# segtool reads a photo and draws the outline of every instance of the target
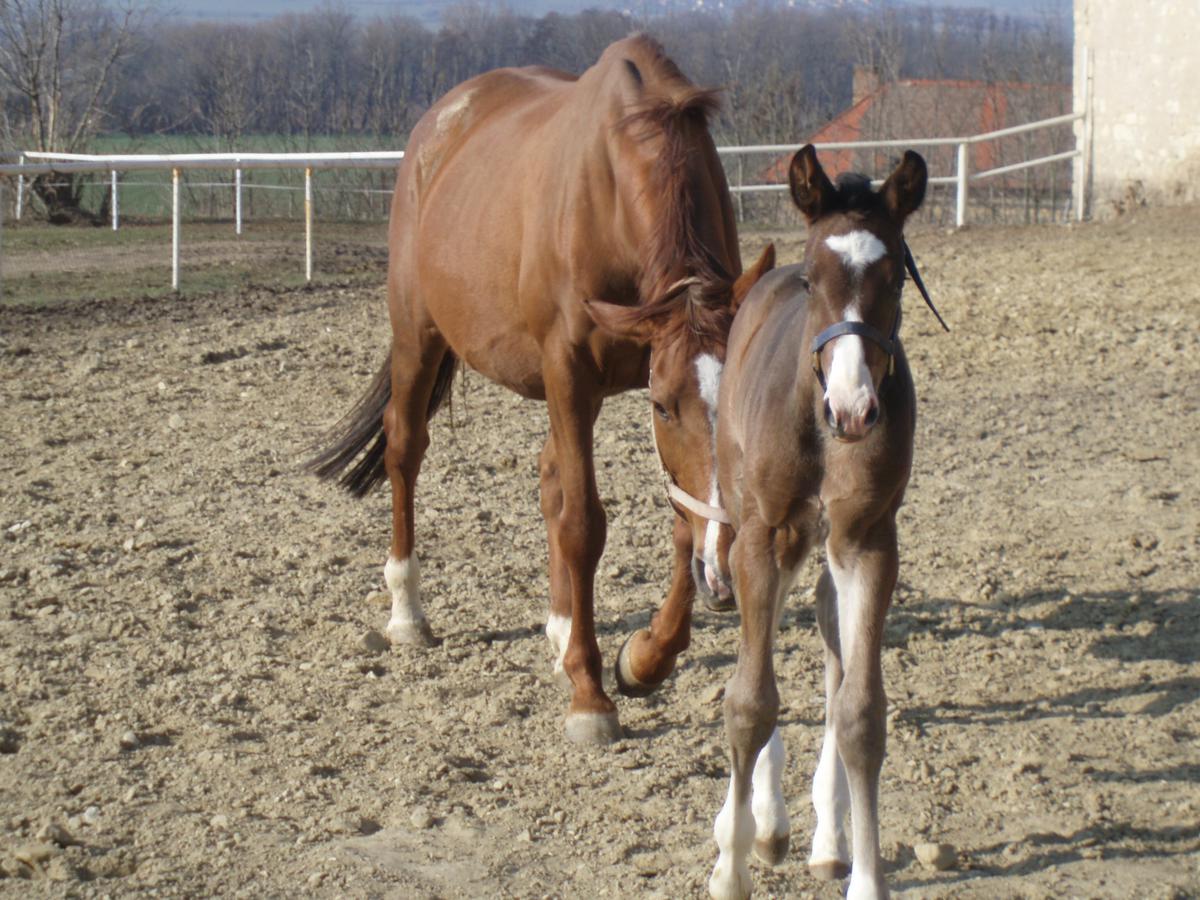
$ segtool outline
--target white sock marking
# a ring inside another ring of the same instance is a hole
[[[836,861],[849,864],[850,857],[845,828],[845,821],[850,801],[848,784],[844,767],[836,748],[836,735],[832,728],[826,728],[818,766],[813,778],[812,801],[817,818],[809,865]]]
[[[564,671],[563,662],[571,631],[571,618],[552,613],[548,617],[545,629],[546,634],[551,644],[556,656],[553,666],[553,671],[556,676]]]
[[[392,595],[391,615],[388,628],[395,626],[404,630],[426,622],[420,598],[419,581],[419,562],[415,553],[407,559],[401,560],[389,556],[384,568],[385,581]]]
[[[714,900],[743,900],[751,895],[752,880],[747,861],[755,836],[755,824],[750,802],[735,804],[732,777],[726,800],[714,823],[714,837],[719,850],[719,856],[709,880],[709,893]]]
[[[786,760],[785,749],[777,727],[767,743],[758,754],[753,773],[752,809],[756,828],[756,840],[769,841],[790,834],[790,824],[782,789],[782,778]]]

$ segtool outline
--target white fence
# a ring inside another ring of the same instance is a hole
[[[307,281],[313,278],[313,173],[315,169],[391,169],[403,158],[403,151],[381,151],[377,152],[124,155],[95,155],[25,152],[18,164],[0,165],[0,174],[17,177],[15,213],[18,219],[22,215],[26,177],[49,173],[103,172],[110,175],[112,229],[119,228],[119,172],[143,170],[172,171],[172,290],[180,290],[180,173],[185,170],[233,170],[234,176],[236,234],[243,233],[243,171],[255,169],[304,169],[305,268]],[[1085,117],[1085,113],[1072,113],[1018,126],[967,137],[927,138],[816,144],[818,150],[859,150],[928,147],[956,147],[956,167],[953,174],[931,176],[928,183],[956,186],[955,222],[960,228],[966,221],[970,184],[1007,173],[1049,165],[1067,159],[1075,159],[1075,177],[1086,184],[1086,160],[1080,148],[972,173],[969,169],[969,148],[973,145],[1015,135],[1067,125]],[[799,148],[794,144],[717,147],[721,157],[740,159],[748,155],[789,154]],[[741,184],[740,175],[729,188],[736,195],[788,190],[786,183]],[[1081,220],[1084,214],[1084,191],[1076,191],[1075,217]],[[4,184],[0,180],[0,213],[2,217]]]

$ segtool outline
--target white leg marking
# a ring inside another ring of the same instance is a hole
[[[390,556],[384,568],[384,577],[392,597],[391,615],[387,629],[388,636],[394,640],[410,641],[413,634],[429,630],[420,599],[419,580],[419,560],[414,554],[403,561]]]
[[[747,861],[755,836],[755,824],[750,802],[736,805],[731,775],[731,782],[727,798],[714,823],[714,837],[719,849],[719,856],[709,880],[709,893],[714,900],[744,900],[750,896],[752,881]]]
[[[845,818],[850,806],[849,790],[844,767],[837,751],[835,734],[832,728],[826,728],[820,758],[813,781],[812,792],[812,801],[817,817],[809,865],[833,862],[849,864],[850,858],[845,829]]]
[[[556,655],[553,667],[554,676],[560,676],[564,674],[563,660],[566,652],[571,631],[571,618],[552,613],[548,617],[545,629],[546,634]]]
[[[850,791],[853,864],[847,896],[849,900],[876,900],[887,895],[886,883],[883,878],[879,844],[876,798],[863,795],[856,796],[854,790]],[[866,642],[862,640],[863,622],[867,614],[868,591],[859,567],[842,567],[834,558],[827,545],[827,557],[837,593],[840,647],[843,667],[846,673],[865,665],[863,654],[869,652]]]
[[[882,258],[886,253],[886,247],[878,237],[868,231],[859,229],[845,234],[829,236],[825,242],[827,246],[841,257],[844,265],[854,273],[861,274],[868,266]]]
[[[753,785],[752,808],[756,831],[755,836],[757,842],[773,843],[790,834],[790,824],[782,789],[782,778],[786,760],[785,749],[777,727],[767,743],[758,754],[752,778]]]

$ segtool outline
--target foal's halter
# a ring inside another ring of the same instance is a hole
[[[732,520],[727,512],[721,507],[711,505],[700,500],[679,487],[663,461],[658,447],[654,419],[654,414],[652,410],[650,425],[650,431],[656,455],[659,461],[664,485],[669,498],[672,502],[705,519],[722,524],[731,524]]]
[[[899,302],[889,335],[883,333],[866,322],[856,321],[840,321],[824,329],[813,339],[810,349],[812,356],[812,368],[823,391],[828,389],[821,363],[820,355],[823,348],[834,339],[846,335],[855,335],[877,344],[885,353],[888,359],[888,375],[894,374],[895,364],[895,355],[902,316]],[[927,305],[945,330],[950,331],[934,305],[920,275],[907,243],[903,242],[905,269],[912,278]]]

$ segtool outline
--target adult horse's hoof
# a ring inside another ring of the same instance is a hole
[[[829,860],[818,862],[809,861],[808,866],[811,875],[818,880],[827,881],[839,881],[849,877],[852,868],[848,863],[838,860]]]
[[[649,635],[644,629],[633,633],[627,638],[618,653],[614,666],[614,672],[617,688],[622,695],[633,697],[645,697],[655,692],[674,668],[674,660],[670,660],[670,665],[659,680],[652,682],[645,682],[637,678],[633,673],[632,652],[631,648],[635,640]]]
[[[754,846],[754,853],[761,860],[771,866],[777,866],[785,859],[790,845],[790,834],[770,836],[770,838],[756,839]]]
[[[386,630],[386,635],[392,646],[403,645],[428,648],[440,645],[441,640],[434,636],[427,621],[423,619],[415,622],[404,622],[394,621],[389,623]]]
[[[572,743],[602,746],[612,743],[625,737],[616,712],[602,713],[571,712],[567,715],[565,728],[567,737]]]

